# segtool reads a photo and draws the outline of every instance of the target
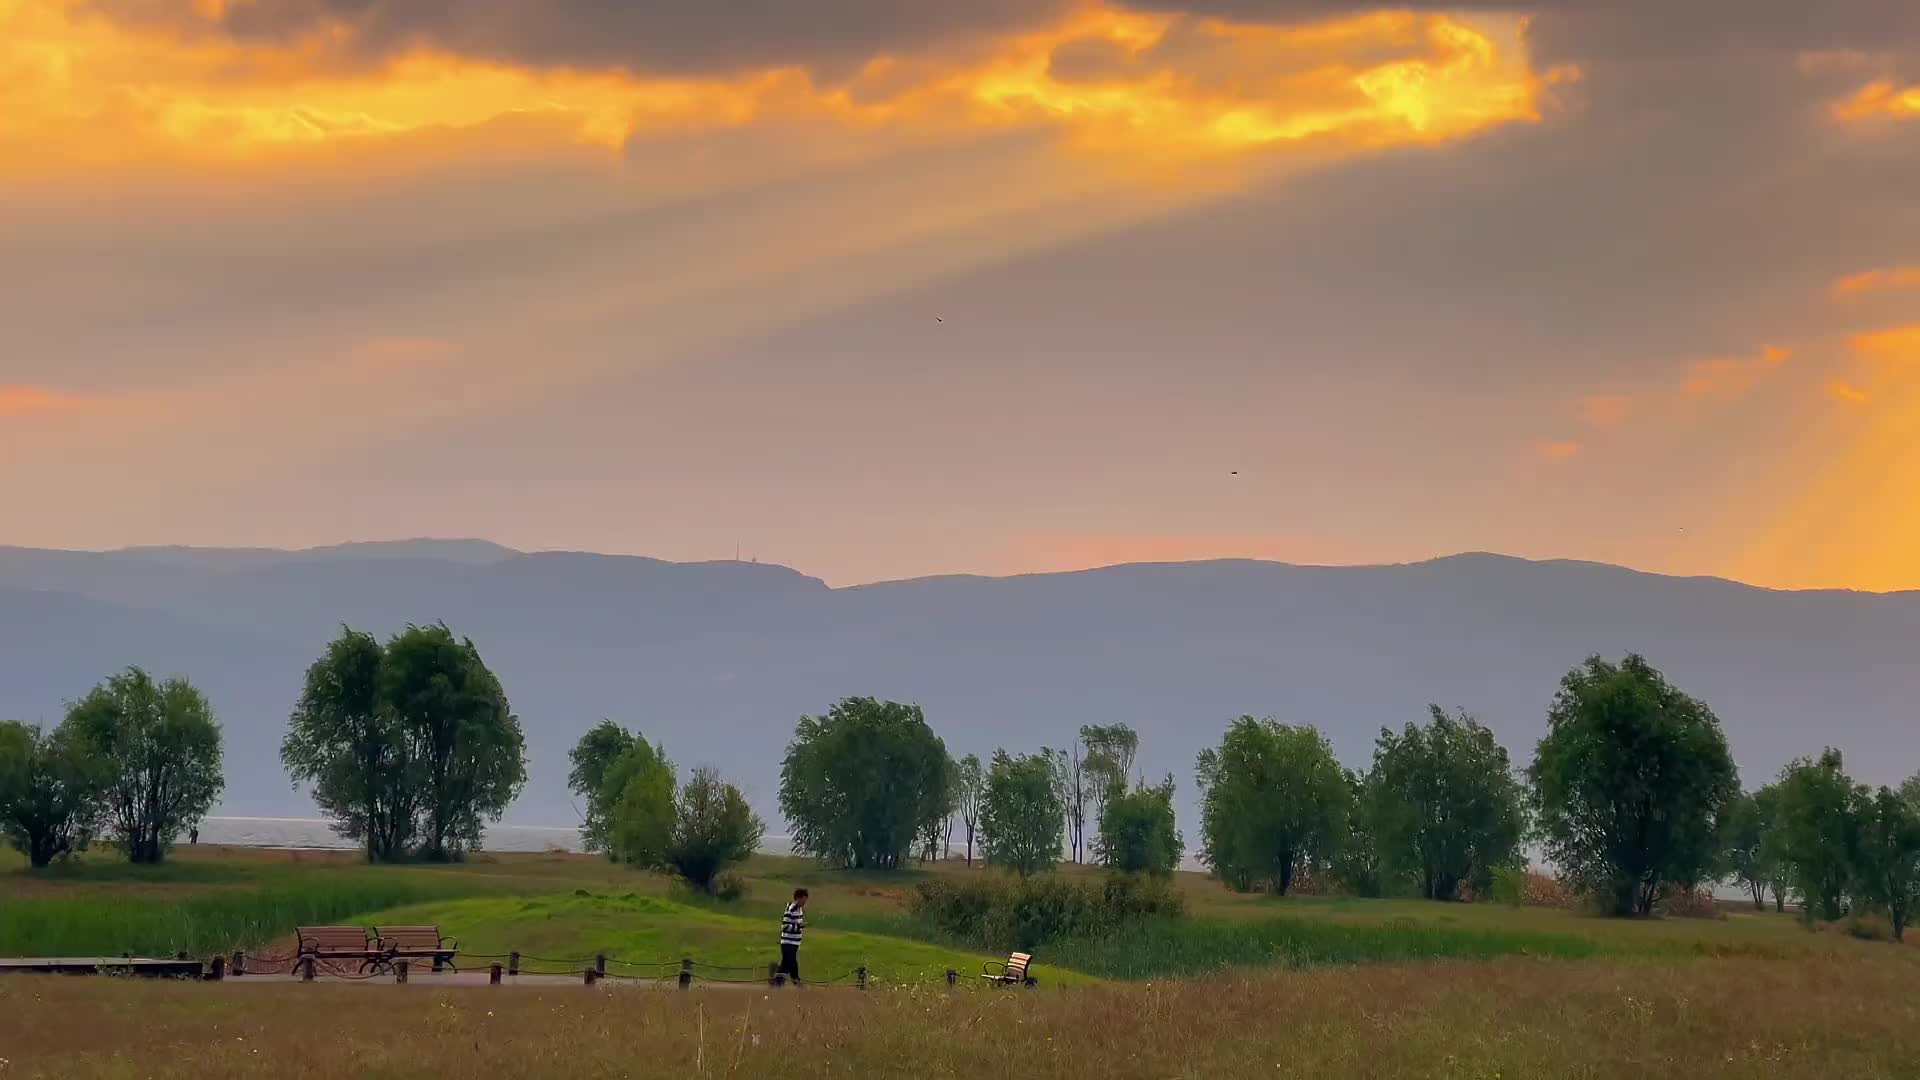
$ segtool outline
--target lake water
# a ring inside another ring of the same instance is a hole
[[[336,835],[327,820],[302,818],[206,817],[200,824],[200,842],[204,844],[251,847],[297,849],[356,850],[359,844]],[[489,827],[484,834],[483,850],[510,852],[580,851],[580,836],[577,828],[501,824]],[[769,854],[786,854],[791,852],[786,835],[767,835],[760,849]]]

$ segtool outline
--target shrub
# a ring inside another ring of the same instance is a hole
[[[1490,889],[1490,897],[1497,902],[1519,908],[1525,902],[1528,872],[1518,867],[1497,867],[1492,870]]]
[[[1886,915],[1875,913],[1871,914],[1857,913],[1835,924],[1841,931],[1849,936],[1865,941],[1884,942],[1892,939],[1891,923]]]
[[[1659,905],[1661,913],[1670,917],[1716,919],[1725,917],[1710,888],[1687,889],[1679,886],[1670,886]]]
[[[1184,901],[1171,881],[1144,875],[1112,875],[1098,888],[1054,876],[1015,878],[985,875],[951,880],[938,879],[921,884],[911,902],[912,913],[944,933],[984,948],[1032,949],[1049,942],[1105,936],[1143,918],[1177,916],[1184,912]]]

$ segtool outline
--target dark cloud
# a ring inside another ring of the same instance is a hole
[[[1529,0],[1239,0],[1116,0],[1121,6],[1148,11],[1222,16],[1239,20],[1292,23],[1389,8],[1434,11],[1479,11],[1533,16],[1532,39],[1543,61],[1673,58],[1691,54],[1736,50],[1879,50],[1920,45],[1920,4],[1905,0]]]
[[[473,56],[545,66],[608,67],[661,72],[707,72],[796,64],[836,74],[881,53],[924,54],[996,33],[1051,22],[1070,6],[1069,0],[957,0],[943,3],[900,0],[401,0],[258,0],[232,5],[216,23],[196,14],[189,0],[95,0],[100,7],[116,16],[222,33],[245,41],[285,41],[328,27],[347,27],[350,47],[367,60],[415,46],[430,45]]]

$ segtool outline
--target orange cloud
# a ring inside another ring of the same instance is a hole
[[[1535,444],[1534,451],[1536,457],[1543,461],[1554,463],[1567,461],[1580,455],[1585,449],[1584,443],[1576,440],[1541,440]]]
[[[1579,412],[1584,423],[1597,428],[1610,428],[1620,425],[1631,412],[1634,404],[1633,399],[1626,395],[1591,395],[1580,399]]]
[[[1859,334],[1852,337],[1849,342],[1851,349],[1858,354],[1878,361],[1885,365],[1903,368],[1920,363],[1920,323]]]
[[[1901,118],[1920,117],[1920,84],[1903,87],[1882,79],[1869,84],[1856,93],[1833,106],[1834,115],[1844,121],[1857,121],[1886,117]]]
[[[95,411],[108,405],[107,399],[74,394],[45,387],[20,385],[0,385],[0,415],[12,416]]]
[[[1865,404],[1871,400],[1871,394],[1844,380],[1836,379],[1830,382],[1828,386],[1829,394],[1836,400],[1851,404]]]
[[[1898,266],[1871,270],[1842,277],[1832,283],[1830,290],[1837,298],[1875,292],[1920,289],[1920,266]]]
[[[1693,398],[1713,397],[1722,398],[1737,398],[1751,391],[1768,372],[1778,368],[1788,361],[1793,353],[1788,349],[1766,345],[1758,356],[1742,358],[1712,358],[1699,361],[1692,365],[1682,385],[1683,395]]]
[[[349,355],[349,362],[385,369],[404,369],[440,366],[448,362],[461,349],[457,343],[444,339],[424,337],[391,337],[371,339],[354,348]]]
[[[1380,12],[1292,28],[1085,8],[1044,32],[1008,35],[981,54],[880,57],[843,85],[823,85],[798,65],[725,76],[653,76],[617,71],[530,68],[419,49],[374,68],[347,62],[326,34],[284,45],[171,35],[89,14],[79,0],[0,0],[0,170],[52,172],[138,161],[214,162],[270,159],[322,146],[367,144],[415,133],[472,129],[511,117],[555,120],[581,142],[616,148],[637,136],[822,118],[848,126],[891,126],[945,133],[1024,127],[1053,128],[1077,145],[1160,156],[1228,153],[1311,139],[1356,149],[1457,139],[1505,123],[1538,119],[1543,88],[1571,73],[1532,71],[1518,19]],[[1055,77],[1055,53],[1091,42],[1117,52],[1129,61],[1086,80]],[[1216,73],[1223,56],[1232,59],[1234,78]]]

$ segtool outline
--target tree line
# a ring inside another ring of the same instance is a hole
[[[1518,771],[1490,731],[1471,715],[1431,707],[1428,722],[1380,732],[1367,769],[1343,767],[1318,728],[1243,715],[1196,759],[1201,860],[1228,888],[1289,893],[1304,879],[1364,895],[1413,894],[1441,901],[1481,895],[1526,868],[1525,844],[1539,843],[1562,881],[1615,915],[1649,915],[1666,895],[1722,880],[1740,883],[1757,907],[1797,898],[1810,918],[1834,919],[1859,908],[1884,912],[1900,938],[1920,890],[1920,777],[1874,790],[1853,781],[1836,749],[1790,763],[1772,783],[1744,792],[1718,717],[1636,654],[1616,663],[1592,656],[1561,679],[1530,766]],[[1136,773],[1139,735],[1125,725],[1085,725],[1067,747],[953,758],[918,706],[855,696],[798,721],[782,763],[778,800],[798,851],[847,868],[891,871],[954,849],[1023,876],[1088,859],[1118,871],[1169,874],[1184,855],[1171,775],[1152,785]],[[471,642],[436,624],[409,627],[385,641],[346,627],[307,671],[280,756],[295,784],[306,784],[338,833],[361,843],[369,861],[457,858],[478,844],[485,821],[497,821],[526,783],[524,738],[501,685]],[[205,697],[183,678],[158,681],[134,667],[95,686],[54,729],[0,723],[0,830],[36,867],[84,848],[96,834],[111,834],[134,862],[156,862],[221,794],[221,729]],[[585,799],[583,845],[623,862],[678,874],[705,891],[726,891],[725,869],[751,855],[765,830],[740,790],[706,767],[681,779],[662,746],[604,720],[573,747],[568,785]]]

